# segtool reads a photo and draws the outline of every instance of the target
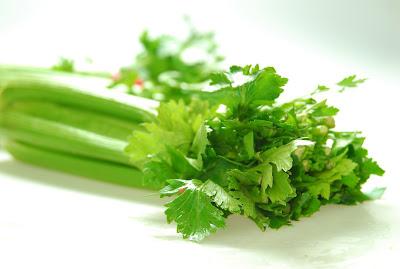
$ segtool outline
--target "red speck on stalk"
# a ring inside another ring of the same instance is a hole
[[[178,190],[178,193],[181,194],[186,190],[186,188],[182,188]]]
[[[137,86],[142,87],[144,86],[144,81],[142,79],[138,78],[138,80],[137,78],[134,84]]]

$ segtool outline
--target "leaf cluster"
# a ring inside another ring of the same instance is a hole
[[[381,175],[385,172],[371,159],[363,146],[364,138],[357,132],[336,132],[334,118],[339,110],[327,104],[326,100],[316,101],[314,92],[308,97],[299,98],[285,103],[278,103],[277,100],[288,80],[271,67],[248,66],[232,66],[228,72],[215,73],[211,77],[210,84],[219,87],[216,91],[203,94],[188,105],[181,101],[172,101],[161,104],[156,122],[144,124],[145,130],[133,132],[127,150],[133,164],[142,169],[145,175],[143,184],[161,187],[161,196],[173,196],[174,200],[166,204],[167,222],[176,222],[178,231],[186,238],[200,240],[224,226],[226,217],[232,214],[244,215],[254,221],[260,229],[275,228],[287,225],[303,216],[309,216],[319,210],[320,206],[328,203],[343,204],[355,204],[372,198],[362,192],[361,187],[372,174]]]

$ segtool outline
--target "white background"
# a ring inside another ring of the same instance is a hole
[[[387,172],[383,178],[373,179],[372,185],[388,186],[388,190],[381,200],[354,207],[328,206],[313,216],[277,231],[259,232],[255,225],[239,217],[230,218],[226,229],[199,244],[181,240],[176,234],[173,225],[166,225],[161,201],[155,193],[119,187],[36,168],[13,161],[5,152],[0,154],[0,268],[135,268],[139,267],[180,268],[270,268],[396,268],[396,254],[400,252],[399,143],[398,111],[400,75],[400,1],[392,0],[347,1],[343,0],[329,1],[308,0],[302,1],[176,1],[126,1],[118,0],[108,1],[0,0],[0,63],[51,65],[61,56],[72,57],[82,62],[87,57],[93,58],[95,66],[112,71],[122,65],[129,64],[140,49],[137,40],[139,33],[147,27],[153,34],[166,33],[181,36],[185,31],[182,15],[189,15],[200,30],[214,30],[227,65],[255,63],[275,66],[279,73],[289,78],[286,97],[302,95],[320,83],[332,84],[347,75],[356,74],[369,79],[359,88],[331,98],[331,102],[341,108],[337,123],[339,129],[360,130],[368,137],[366,142],[371,154],[380,162]]]

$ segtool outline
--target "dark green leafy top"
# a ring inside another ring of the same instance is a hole
[[[220,88],[213,92],[200,94],[188,105],[181,101],[161,102],[156,122],[144,124],[144,130],[133,132],[126,150],[133,164],[144,171],[144,185],[161,187],[161,196],[174,196],[174,200],[166,204],[167,222],[176,222],[178,231],[186,238],[197,241],[225,226],[225,218],[231,214],[240,214],[252,219],[260,229],[278,228],[304,216],[309,216],[319,210],[320,206],[328,203],[345,204],[355,204],[379,196],[383,190],[376,190],[371,196],[362,192],[361,187],[372,174],[383,175],[384,171],[371,159],[363,145],[364,139],[358,132],[338,132],[333,130],[335,126],[334,117],[339,110],[327,104],[326,100],[318,101],[313,97],[317,92],[330,90],[325,86],[320,86],[308,97],[299,98],[285,103],[278,103],[277,100],[288,80],[278,75],[272,67],[262,69],[257,66],[232,66],[229,72],[214,73],[210,78],[210,84]],[[342,87],[353,87],[362,82],[352,76],[338,83]]]

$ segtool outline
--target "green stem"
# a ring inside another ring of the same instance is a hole
[[[1,136],[10,137],[19,141],[50,149],[104,160],[113,161],[118,163],[129,164],[128,158],[124,153],[124,149],[128,143],[124,140],[120,140],[105,136],[57,122],[51,121],[17,112],[5,111],[0,116]]]
[[[0,109],[3,110],[13,102],[25,100],[36,101],[44,101],[89,110],[119,118],[135,122],[141,122],[152,121],[155,116],[155,109],[158,105],[158,102],[152,100],[129,95],[110,90],[105,87],[109,81],[103,79],[40,69],[0,66]]]
[[[133,130],[142,129],[138,123],[90,111],[77,108],[73,108],[51,103],[35,101],[18,101],[7,107],[6,112],[17,112],[50,121],[63,124],[105,136],[115,138],[121,140],[126,140],[129,135],[131,135]]]
[[[76,175],[125,186],[134,187],[143,187],[142,182],[142,173],[138,170],[132,167],[105,161],[71,155],[44,149],[23,143],[10,140],[6,140],[4,147],[16,159],[31,164]]]

